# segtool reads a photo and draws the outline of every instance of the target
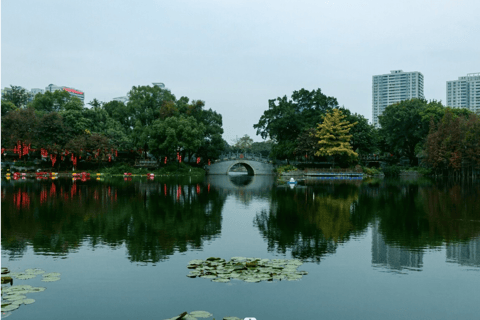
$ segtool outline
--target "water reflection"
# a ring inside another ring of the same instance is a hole
[[[228,175],[211,175],[206,177],[206,182],[223,195],[234,195],[238,201],[246,205],[250,204],[254,199],[261,198],[266,198],[270,197],[270,194],[274,187],[274,176],[251,176],[241,173],[231,173]]]
[[[351,236],[364,232],[367,225],[357,225],[356,221],[362,221],[356,217],[355,203],[358,197],[358,186],[346,183],[328,183],[311,189],[292,189],[280,188],[272,192],[271,198],[272,203],[269,211],[263,211],[257,214],[254,223],[266,240],[270,251],[276,251],[283,254],[290,250],[293,257],[308,261],[320,262],[323,256],[334,253],[339,243],[346,242]]]
[[[164,260],[177,251],[182,252],[191,249],[201,249],[204,242],[219,236],[221,231],[221,215],[225,197],[201,181],[170,181],[160,182],[139,180],[127,181],[116,179],[103,182],[89,181],[82,182],[59,179],[59,180],[38,182],[28,181],[21,184],[2,182],[2,250],[6,251],[11,258],[19,258],[25,252],[27,245],[31,245],[37,254],[65,256],[83,245],[94,247],[103,244],[115,249],[125,244],[130,261],[155,262]]]
[[[374,267],[385,268],[391,270],[400,272],[404,269],[407,269],[417,271],[421,271],[423,264],[423,250],[410,250],[400,247],[389,245],[385,242],[382,235],[379,231],[379,223],[375,222],[372,231],[372,264]]]
[[[480,267],[480,236],[467,242],[448,243],[446,247],[446,256],[447,262],[452,262],[457,263],[461,265],[466,266]]]

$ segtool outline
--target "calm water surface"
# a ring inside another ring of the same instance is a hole
[[[1,181],[1,238],[2,266],[14,271],[36,268],[61,273],[61,281],[46,283],[39,277],[28,280],[15,280],[15,284],[25,284],[48,287],[45,292],[28,294],[37,301],[13,311],[9,319],[163,319],[172,317],[184,311],[207,310],[218,320],[225,316],[254,317],[258,320],[286,319],[479,319],[480,312],[480,183],[437,182],[425,179],[418,180],[310,181],[293,189],[275,186],[273,177],[231,175],[179,180],[135,178],[128,182],[121,178],[102,181],[41,180]],[[298,268],[309,272],[302,280],[249,283],[233,279],[230,283],[215,283],[207,279],[186,277],[188,262],[193,259],[205,259],[212,256],[228,259],[235,256],[267,258],[300,259],[305,263]]]

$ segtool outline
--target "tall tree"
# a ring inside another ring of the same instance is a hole
[[[72,96],[67,92],[62,90],[57,90],[53,92],[38,93],[35,97],[33,101],[28,104],[36,110],[42,112],[60,112],[65,109],[65,105],[74,99],[79,99]]]
[[[291,99],[285,97],[269,100],[268,108],[260,118],[258,123],[253,126],[257,131],[257,135],[261,135],[263,139],[270,138],[275,142],[272,152],[275,157],[284,158],[293,158],[296,145],[296,139],[304,130],[315,127],[317,123],[321,121],[321,117],[328,111],[338,106],[337,98],[325,96],[320,89],[310,91],[302,89],[293,93]]]
[[[178,117],[169,117],[163,121],[160,119],[155,120],[148,130],[148,145],[151,153],[157,156],[166,156],[170,157],[178,148],[182,149],[182,153],[188,155],[189,157],[198,150],[201,146],[205,131],[205,127],[202,123],[198,123],[193,117],[186,117],[182,115]]]
[[[355,123],[350,123],[344,119],[347,117],[338,109],[334,109],[333,111],[328,113],[324,118],[323,122],[318,124],[317,131],[315,135],[318,139],[319,148],[314,155],[319,156],[332,156],[334,160],[334,166],[335,164],[335,157],[343,155],[353,157],[358,157],[357,153],[353,151],[350,142],[352,135],[349,134],[351,128],[357,124]]]
[[[389,150],[384,150],[395,153],[400,156],[404,156],[408,157],[412,166],[417,164],[417,155],[424,147],[425,140],[429,132],[430,124],[430,120],[436,122],[444,116],[446,108],[440,102],[434,101],[427,102],[426,99],[414,99],[406,100],[386,107],[383,113],[379,118],[380,126],[381,124],[380,134],[384,140]],[[455,109],[450,111],[455,115],[463,115],[467,116],[472,113],[466,109]]]
[[[234,144],[233,147],[240,151],[242,151],[244,152],[250,149],[253,143],[253,139],[249,136],[246,134],[242,137],[238,138],[234,140]]]
[[[29,144],[36,140],[36,134],[35,129],[38,119],[33,109],[29,108],[24,109],[22,108],[9,113],[1,119],[2,126],[1,127],[1,140],[3,148],[13,148],[17,143],[18,140]]]
[[[15,86],[11,85],[9,89],[6,89],[6,91],[2,97],[2,100],[8,101],[12,103],[18,108],[20,108],[25,107],[28,101],[29,94],[28,93],[25,89],[19,86]]]

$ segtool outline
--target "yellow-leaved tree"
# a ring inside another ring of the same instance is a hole
[[[323,122],[318,124],[318,126],[315,135],[318,139],[319,148],[315,154],[317,156],[333,156],[333,167],[335,167],[335,157],[343,155],[354,157],[358,157],[358,154],[353,151],[350,141],[352,137],[349,133],[351,128],[357,124],[357,122],[353,123],[343,120],[346,116],[338,109],[333,109],[331,112],[327,113],[323,120]]]

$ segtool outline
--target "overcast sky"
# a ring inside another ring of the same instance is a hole
[[[117,96],[125,96],[132,86],[149,85],[153,82],[163,82],[177,98],[183,96],[206,102],[206,106],[222,114],[225,139],[229,142],[247,133],[256,141],[262,141],[253,126],[268,107],[268,100],[286,95],[290,97],[293,91],[303,88],[310,90],[320,88],[324,94],[337,98],[340,105],[371,119],[372,75],[387,74],[390,70],[419,71],[424,75],[424,92],[427,99],[446,100],[446,81],[456,79],[469,73],[480,72],[480,0],[412,0],[394,1],[383,0],[285,1],[203,0],[175,1],[39,0],[1,0],[1,86],[19,85],[26,88],[45,88],[49,83],[84,90],[86,103],[95,98],[106,102]]]

